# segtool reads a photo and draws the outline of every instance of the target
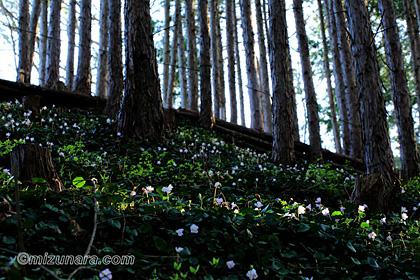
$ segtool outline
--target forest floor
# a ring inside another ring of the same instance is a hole
[[[0,279],[21,279],[25,269],[28,279],[109,279],[105,274],[111,274],[113,279],[257,279],[298,279],[418,279],[420,272],[420,239],[419,235],[420,199],[420,178],[415,178],[403,185],[403,190],[398,196],[394,211],[388,215],[370,211],[369,206],[349,204],[356,171],[345,166],[339,168],[326,164],[310,164],[302,160],[294,166],[276,166],[270,160],[270,153],[262,154],[227,143],[221,136],[201,128],[191,121],[180,122],[171,132],[167,132],[164,143],[147,142],[139,144],[113,132],[114,120],[85,111],[56,108],[44,108],[39,115],[30,114],[15,103],[1,103],[0,108],[0,240]],[[13,177],[10,173],[10,152],[17,144],[36,144],[50,149],[54,165],[65,190],[58,192],[51,191],[43,178],[33,178],[33,185],[20,191],[23,235],[26,252],[33,256],[82,256],[86,253],[97,258],[100,263],[48,265],[21,265],[22,261],[18,256],[19,245]],[[116,263],[106,264],[110,256]],[[126,260],[129,264],[117,263]]]

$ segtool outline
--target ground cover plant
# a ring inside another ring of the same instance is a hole
[[[148,142],[140,144],[112,131],[114,121],[105,116],[88,112],[58,108],[45,108],[36,116],[22,109],[20,103],[2,103],[0,107],[0,194],[1,204],[0,215],[0,279],[21,279],[23,266],[17,262],[18,245],[14,193],[14,180],[10,172],[10,152],[17,144],[30,143],[49,148],[58,174],[65,190],[58,192],[50,191],[43,178],[33,178],[34,186],[20,191],[25,249],[30,255],[93,255],[103,262],[106,256],[134,256],[135,262],[129,264],[43,265],[25,266],[29,279],[112,279],[160,279],[418,279],[420,274],[419,217],[419,201],[420,179],[416,178],[405,184],[393,212],[387,215],[369,211],[369,205],[352,205],[348,201],[357,173],[348,168],[302,162],[290,167],[277,166],[270,162],[270,154],[261,154],[226,143],[222,138],[189,122],[182,123],[165,137],[165,143]]]

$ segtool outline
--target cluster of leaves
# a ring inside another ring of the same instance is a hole
[[[15,258],[18,250],[17,227],[14,198],[14,181],[10,171],[10,150],[19,143],[31,143],[51,149],[53,160],[65,190],[58,193],[50,191],[43,178],[33,178],[35,186],[21,190],[22,219],[26,250],[32,255],[84,255],[95,232],[90,254],[98,257],[102,264],[69,265],[54,265],[47,268],[61,278],[86,279],[106,279],[105,274],[112,273],[114,279],[126,278],[133,279],[254,279],[258,276],[264,279],[353,279],[365,277],[391,279],[404,278],[415,279],[419,272],[419,230],[417,209],[420,185],[418,177],[406,184],[399,200],[403,208],[388,216],[369,212],[369,207],[349,204],[348,199],[354,182],[352,170],[346,168],[338,169],[328,165],[300,163],[290,167],[277,166],[269,161],[270,154],[261,154],[226,143],[215,134],[197,127],[190,123],[184,123],[167,135],[165,144],[147,142],[140,145],[112,132],[113,120],[86,112],[72,111],[56,108],[44,108],[37,117],[23,110],[19,104],[4,103],[0,105],[0,134],[3,139],[0,143],[0,196],[2,203],[0,222],[0,273],[6,278],[21,277],[22,267]],[[38,265],[26,266],[30,279],[51,279],[50,275]],[[132,256],[135,262],[127,264],[104,264],[107,256]]]

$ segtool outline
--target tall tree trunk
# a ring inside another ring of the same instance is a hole
[[[109,43],[108,62],[109,75],[108,96],[105,111],[108,115],[115,117],[120,109],[123,95],[124,82],[122,58],[122,54],[121,9],[121,0],[108,0],[109,8],[109,36],[108,45]]]
[[[167,92],[166,96],[167,98],[166,102],[167,108],[172,108],[174,103],[174,92],[176,77],[176,64],[178,48],[179,25],[180,11],[177,9],[175,9],[174,25],[172,42],[172,46],[170,54],[170,67],[168,85]],[[181,5],[179,3],[180,0],[175,0],[175,6]]]
[[[236,88],[235,65],[235,51],[234,28],[234,24],[236,24],[236,21],[233,16],[233,10],[235,7],[235,2],[231,0],[225,0],[226,12],[226,33],[227,43],[228,65],[228,80],[229,86],[230,100],[231,122],[237,124],[237,109]]]
[[[362,139],[360,117],[360,111],[357,94],[356,81],[349,40],[347,33],[345,17],[342,0],[333,0],[334,4],[334,12],[337,26],[338,44],[340,51],[340,56],[345,86],[345,92],[348,111],[349,128],[350,140],[351,138],[350,156],[358,158],[362,158]]]
[[[153,39],[152,25],[150,13],[150,4],[149,0],[126,0],[124,8],[125,14],[125,20],[126,70],[125,93],[120,112],[117,119],[118,129],[125,137],[138,139],[142,141],[149,140],[159,140],[163,137],[164,129],[162,101],[155,49]]]
[[[186,9],[185,14],[186,14],[187,34],[187,56],[188,78],[188,96],[189,102],[188,109],[198,112],[198,80],[197,69],[198,65],[197,60],[196,35],[195,15],[194,8],[194,0],[185,0],[185,5]]]
[[[220,88],[219,97],[219,101],[220,119],[225,120],[226,120],[226,98],[225,94],[224,65],[223,51],[222,38],[220,23],[220,11],[219,2],[221,1],[217,1],[216,4],[216,31],[217,45],[218,65],[219,73],[218,77],[219,81],[218,83]]]
[[[68,35],[68,49],[67,53],[66,72],[66,87],[69,89],[73,89],[74,81],[74,65],[75,45],[75,41],[76,19],[76,0],[70,0],[69,5],[69,15],[67,35]]]
[[[288,165],[292,164],[295,160],[294,141],[294,134],[290,133],[293,129],[293,98],[294,92],[290,87],[289,79],[292,79],[293,75],[292,70],[287,62],[289,53],[287,50],[289,48],[287,31],[286,16],[285,1],[269,0],[270,27],[269,32],[269,46],[271,71],[271,75],[273,83],[273,113],[274,117],[273,136],[273,142],[272,155],[273,161]]]
[[[243,86],[242,77],[242,73],[240,59],[239,44],[237,26],[236,5],[236,0],[233,0],[233,11],[234,29],[235,51],[235,57],[237,73],[238,80],[239,102],[239,106],[241,119],[241,123],[244,127],[246,125],[245,120],[244,99]]]
[[[327,83],[329,103],[330,107],[332,127],[336,151],[341,154],[342,152],[340,140],[340,133],[336,115],[336,108],[333,90],[332,89],[331,78],[331,74],[329,62],[329,51],[327,41],[326,39],[325,24],[323,12],[323,6],[321,0],[317,0],[320,20],[321,26],[321,33],[323,45],[324,57],[324,66]]]
[[[397,188],[394,188],[395,174],[395,168],[391,150],[390,143],[384,97],[382,92],[379,71],[376,54],[375,44],[372,43],[373,39],[373,34],[364,0],[346,0],[346,7],[349,17],[349,29],[352,40],[352,48],[359,92],[358,93],[360,103],[364,149],[364,159],[367,170],[367,174],[381,174],[384,182],[383,189],[372,195],[376,195],[375,199],[376,203],[372,203],[368,206],[373,210],[385,211],[390,205],[390,202],[394,197]]]
[[[168,100],[167,93],[169,82],[169,77],[170,55],[170,51],[171,53],[170,46],[170,0],[165,0],[164,4],[165,22],[164,43],[164,52],[163,79],[163,99],[164,107],[168,107],[167,100]]]
[[[220,76],[219,63],[218,45],[217,28],[217,17],[218,11],[217,9],[218,5],[216,4],[218,0],[209,0],[210,26],[211,48],[211,55],[212,77],[212,90],[213,100],[214,114],[215,118],[220,118],[220,94],[221,92],[219,74]]]
[[[109,77],[107,58],[108,60],[108,38],[109,26],[108,19],[109,9],[108,0],[101,0],[100,5],[100,28],[99,49],[98,68],[96,86],[96,95],[105,99],[108,95],[108,91]]]
[[[78,63],[77,74],[75,79],[74,90],[87,95],[91,95],[91,68],[90,64],[91,60],[91,0],[81,0],[80,24],[79,27],[79,50]]]
[[[183,29],[181,13],[181,3],[179,3],[179,5],[175,8],[179,9],[179,13],[180,15],[178,21],[179,21],[178,26],[178,52],[179,78],[181,97],[181,107],[187,109],[189,101],[188,98],[187,80],[186,73],[185,50],[185,45],[183,33]]]
[[[411,0],[403,0],[404,8],[405,15],[407,24],[407,31],[409,39],[411,54],[411,59],[413,71],[414,81],[417,100],[417,104],[420,104],[420,43],[419,26],[416,20],[415,15],[414,8]],[[418,110],[420,114],[420,105],[418,105]]]
[[[261,80],[262,80],[261,86],[262,90],[262,97],[263,109],[264,117],[265,131],[271,134],[273,131],[273,115],[271,101],[271,97],[270,93],[268,72],[267,57],[265,42],[264,33],[263,18],[261,9],[262,9],[260,0],[255,0],[256,10],[256,14],[258,33],[258,41],[260,53]]]
[[[379,6],[382,16],[382,22],[384,29],[386,51],[390,74],[394,105],[398,129],[398,134],[400,145],[400,150],[403,178],[407,179],[419,175],[419,158],[417,150],[417,143],[415,137],[411,107],[411,100],[408,88],[399,34],[396,19],[394,4],[392,0],[379,0]]]
[[[332,55],[333,67],[335,86],[335,93],[337,100],[337,105],[341,123],[342,138],[343,148],[343,154],[350,155],[350,144],[349,125],[347,109],[347,105],[345,95],[345,89],[341,65],[338,43],[337,31],[335,17],[333,13],[332,4],[332,0],[326,0],[326,9],[328,17],[328,25],[331,51]]]
[[[60,45],[61,47],[60,34],[61,29],[60,26],[61,0],[50,0],[50,12],[48,32],[47,49],[46,70],[45,85],[48,87],[56,88],[60,77],[59,75],[60,63]]]
[[[259,130],[264,130],[263,120],[262,107],[260,93],[258,90],[258,83],[256,70],[255,65],[254,38],[254,33],[252,29],[251,9],[250,0],[241,0],[241,8],[242,24],[244,45],[245,49],[246,61],[246,65],[248,81],[248,90],[250,102],[251,116],[251,128]]]
[[[35,44],[38,23],[41,10],[41,1],[39,0],[34,0],[33,2],[32,11],[30,19],[29,30],[28,51],[28,67],[26,70],[29,76],[29,78],[28,82],[30,82],[33,63],[34,56]]]
[[[29,0],[20,0],[19,3],[19,63],[17,71],[17,81],[23,83],[30,83],[30,75],[27,71],[29,67],[28,42],[29,44]]]
[[[299,48],[300,58],[301,58],[302,74],[304,85],[306,101],[307,113],[309,127],[310,149],[310,156],[312,162],[322,158],[321,142],[319,125],[318,106],[315,90],[312,77],[313,75],[310,58],[308,38],[306,34],[304,18],[302,4],[302,0],[294,0],[293,2]]]
[[[200,124],[205,127],[210,128],[213,126],[215,120],[214,120],[212,108],[211,89],[211,77],[210,54],[210,36],[209,31],[208,8],[208,0],[198,0],[198,16],[200,32],[200,94],[201,92],[200,98],[201,102],[200,107]]]
[[[46,60],[47,52],[47,47],[48,25],[48,0],[41,0],[41,4],[40,25],[40,31],[39,54],[39,62],[40,60],[39,69],[39,84],[41,85],[45,85]]]
[[[416,15],[417,21],[417,23],[420,27],[420,17],[419,19],[420,15],[420,0],[414,0],[415,7],[415,11],[417,16]]]

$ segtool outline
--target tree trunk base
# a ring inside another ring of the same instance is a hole
[[[351,198],[351,203],[358,205],[366,204],[370,210],[382,212],[386,210],[387,200],[386,190],[387,188],[385,180],[381,174],[365,174],[360,177],[356,177],[355,183],[355,187],[352,193]]]
[[[18,180],[22,182],[23,187],[31,187],[35,185],[32,180],[34,178],[43,178],[48,183],[51,190],[56,191],[62,191],[63,189],[62,185],[57,175],[53,164],[50,150],[36,145],[25,144],[23,145],[17,145],[11,152],[11,160],[12,174],[18,178]]]

